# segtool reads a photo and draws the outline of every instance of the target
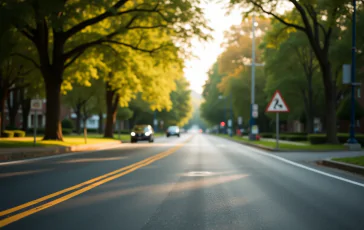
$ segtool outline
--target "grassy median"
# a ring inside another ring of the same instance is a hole
[[[361,156],[357,157],[352,157],[344,158],[340,158],[332,159],[335,161],[347,163],[361,166],[364,166],[364,156]]]
[[[324,144],[312,145],[307,142],[306,141],[303,145],[301,141],[296,144],[284,143],[280,142],[279,144],[279,148],[283,150],[295,150],[310,151],[314,151],[335,150],[344,150],[347,148],[343,145],[336,145]],[[252,144],[265,147],[272,148],[272,149],[276,148],[276,142],[274,141],[268,141],[264,140],[254,141],[249,140],[246,138],[238,136],[229,137],[228,135],[222,134],[217,135],[219,136],[235,140],[244,143]]]

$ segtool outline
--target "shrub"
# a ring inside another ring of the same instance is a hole
[[[128,130],[121,130],[120,133],[123,134],[130,134],[130,131]],[[118,130],[116,128],[114,131],[115,134],[118,134]]]
[[[13,138],[14,136],[14,132],[12,131],[7,130],[3,131],[1,136],[7,138]]]
[[[260,133],[260,136],[263,138],[273,138],[274,134],[272,133]]]
[[[282,136],[284,133],[284,135],[288,135],[303,136],[307,136],[308,134],[304,132],[284,132],[283,134],[282,132]]]
[[[98,133],[98,129],[90,128],[88,128],[87,131],[89,133]],[[80,130],[83,131],[83,130],[84,129]]]
[[[299,135],[293,134],[291,134],[283,133],[279,135],[279,137],[281,140],[294,141],[307,141],[307,135],[297,134]],[[274,133],[273,138],[276,138],[276,136]]]
[[[64,119],[62,122],[62,128],[65,129],[69,129],[73,130],[74,127],[72,126],[74,126],[72,121],[69,119]]]
[[[325,144],[326,142],[326,135],[322,134],[309,134],[311,135],[307,135],[309,136],[307,137],[309,141],[312,145],[319,144]]]
[[[14,126],[8,126],[7,125],[6,130],[11,131],[18,130],[18,128]]]
[[[308,136],[308,140],[309,140],[311,144],[324,144],[327,142],[326,139],[326,135],[324,134],[312,134]],[[341,133],[337,135],[339,143],[341,144],[345,144],[349,138],[349,134],[343,134]],[[360,134],[359,134],[355,136],[356,140],[362,145],[364,145],[364,135]]]
[[[347,141],[349,138],[349,134],[339,133],[337,136],[340,143],[345,144],[343,143],[347,143]],[[362,145],[364,145],[364,135],[362,134],[356,134],[355,137],[358,142]]]
[[[45,129],[43,128],[37,128],[37,134],[44,134],[45,133]],[[31,128],[27,130],[27,134],[33,135],[32,134],[34,133],[34,129],[32,128]]]
[[[64,135],[68,135],[72,134],[72,129],[63,128],[62,130],[62,134]]]
[[[14,137],[25,137],[26,133],[25,131],[19,130],[15,130],[13,131],[14,133]]]
[[[307,141],[307,136],[303,135],[287,135],[286,138],[286,140],[291,141],[298,141],[296,142],[301,141]]]

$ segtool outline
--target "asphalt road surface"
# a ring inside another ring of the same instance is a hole
[[[125,144],[118,148],[101,151],[50,158],[13,164],[0,164],[0,226],[5,229],[28,230],[84,230],[122,230],[145,230],[180,229],[187,230],[214,229],[218,230],[231,229],[254,230],[262,229],[283,230],[317,230],[335,230],[364,229],[364,177],[341,173],[318,166],[314,166],[248,147],[217,137],[200,134],[187,134],[177,138],[161,138],[152,143]]]

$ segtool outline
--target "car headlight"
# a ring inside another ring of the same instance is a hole
[[[152,133],[149,132],[145,132],[145,136],[148,136]]]
[[[135,136],[135,132],[131,132],[131,136]]]

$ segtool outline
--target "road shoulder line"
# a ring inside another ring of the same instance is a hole
[[[262,151],[254,147],[252,147],[245,145],[245,149],[246,148],[258,154],[266,156],[286,163],[312,172],[325,176],[332,178],[351,184],[356,185],[360,187],[364,188],[364,183],[362,183],[348,179],[338,176],[328,173],[309,167],[295,162],[282,157],[276,155],[271,153]],[[223,138],[229,141],[231,140],[224,138]],[[216,136],[214,137],[218,138],[220,137]],[[239,142],[236,142],[232,141],[232,142],[237,143]]]

